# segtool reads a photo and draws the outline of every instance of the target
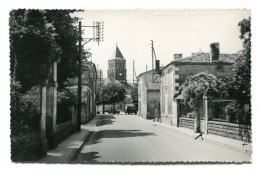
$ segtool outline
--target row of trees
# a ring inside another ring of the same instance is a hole
[[[243,19],[238,25],[240,28],[240,37],[243,42],[243,49],[237,54],[235,62],[233,65],[232,70],[234,71],[234,75],[232,79],[224,78],[217,79],[214,75],[203,72],[187,78],[186,82],[180,87],[180,91],[184,98],[183,103],[191,108],[196,109],[198,108],[204,94],[209,92],[213,95],[222,98],[234,99],[237,102],[229,104],[226,108],[231,116],[238,118],[234,119],[233,117],[233,121],[237,120],[239,122],[245,124],[251,124],[251,67],[251,18],[247,19]]]
[[[115,112],[115,104],[121,102],[125,100],[126,94],[126,90],[123,84],[115,80],[112,80],[105,84],[104,81],[100,81],[98,85],[97,84],[97,89],[96,104],[98,105],[102,105],[103,107],[103,114],[104,112],[104,106],[108,104],[113,104],[113,108]]]

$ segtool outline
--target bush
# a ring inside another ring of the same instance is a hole
[[[66,122],[71,120],[71,115],[70,108],[73,106],[77,104],[77,99],[76,95],[68,90],[65,90],[58,92],[58,96],[57,111],[57,124]]]
[[[11,105],[10,103],[11,109],[11,135],[12,137],[16,137],[26,135],[33,131],[37,130],[38,127],[39,129],[38,120],[39,114],[37,115],[33,115],[33,118],[29,118],[32,113],[32,108],[35,107],[34,102],[31,97],[31,95],[25,95],[20,93],[19,91],[21,88],[21,86],[19,82],[12,81],[11,84]]]

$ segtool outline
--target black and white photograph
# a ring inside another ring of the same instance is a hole
[[[219,8],[213,8],[202,6],[191,8],[167,7],[133,8],[110,8],[102,5],[98,8],[86,8],[86,4],[81,7],[75,6],[55,8],[32,6],[6,9],[8,39],[5,43],[8,54],[5,63],[0,63],[0,70],[7,70],[6,77],[1,77],[3,85],[7,86],[8,91],[1,89],[2,94],[8,92],[8,100],[3,99],[1,105],[9,112],[3,112],[5,119],[2,123],[9,126],[2,128],[9,134],[7,139],[3,139],[2,144],[8,143],[9,149],[2,148],[9,156],[0,155],[1,160],[10,162],[4,166],[15,166],[20,168],[34,166],[29,173],[37,169],[41,173],[45,171],[40,168],[51,170],[57,166],[55,172],[66,172],[66,166],[72,172],[76,168],[86,172],[95,172],[87,167],[100,169],[107,166],[119,166],[133,168],[139,166],[165,168],[170,166],[169,172],[180,166],[186,168],[197,166],[203,174],[203,167],[223,168],[240,168],[255,165],[257,149],[257,131],[258,123],[254,120],[258,116],[257,97],[257,65],[255,52],[257,52],[256,37],[256,8],[250,8],[251,6]]]
[[[230,10],[61,10],[16,9],[9,12],[10,36],[11,116],[11,161],[16,162],[61,163],[152,163],[199,162],[228,162],[247,163],[251,161],[252,148],[251,113],[251,73],[251,24],[250,9]]]

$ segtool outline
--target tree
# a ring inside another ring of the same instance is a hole
[[[219,86],[221,83],[217,77],[211,74],[209,74],[205,72],[202,72],[188,77],[186,80],[180,87],[181,94],[183,97],[183,103],[190,107],[191,108],[198,109],[199,106],[203,98],[203,96],[205,93],[212,92],[210,93],[216,96],[221,94],[220,89],[219,91]]]
[[[10,43],[11,73],[12,79],[14,76],[17,81],[20,81],[21,89],[20,89],[23,93],[35,85],[45,83],[48,78],[50,68],[54,61],[60,60],[58,67],[58,77],[59,89],[65,88],[63,84],[68,78],[72,78],[76,76],[78,72],[78,50],[77,45],[78,35],[76,23],[79,18],[72,18],[70,14],[76,10],[30,10],[20,9],[18,10],[14,10],[10,12]]]
[[[233,80],[231,84],[234,90],[233,98],[236,100],[237,104],[235,109],[234,109],[239,118],[239,122],[245,124],[251,124],[251,19],[249,16],[249,19],[243,19],[238,25],[240,28],[240,39],[242,39],[243,43],[243,48],[237,55],[235,62],[233,66],[234,75]]]
[[[239,22],[238,26],[240,26],[240,37],[243,41],[243,50],[242,50],[238,53],[236,58],[235,63],[233,66],[234,74],[234,76],[232,84],[235,90],[236,94],[234,97],[238,102],[242,105],[248,104],[249,106],[251,104],[250,100],[251,100],[251,53],[251,18],[247,19],[244,19],[240,22]]]
[[[200,132],[200,120],[199,107],[202,103],[203,98],[204,94],[211,93],[211,95],[218,96],[220,95],[219,84],[221,83],[214,75],[206,73],[207,72],[202,72],[191,76],[190,75],[182,85],[180,86],[181,94],[183,97],[183,103],[191,109],[193,109],[193,113],[195,118],[195,130],[196,132]]]
[[[50,68],[53,62],[59,59],[61,53],[59,45],[55,42],[55,30],[52,25],[52,24],[47,21],[44,16],[44,10],[30,10],[20,9],[18,10],[14,10],[10,12],[10,44],[11,78],[17,81],[20,81],[21,87],[19,90],[24,93],[34,85],[43,83],[47,80],[49,73]]]
[[[56,37],[55,35],[55,40],[60,47],[61,49],[60,61],[57,67],[57,80],[59,85],[58,86],[59,90],[65,89],[64,82],[67,82],[69,78],[73,78],[77,76],[78,72],[78,67],[79,53],[77,44],[78,40],[78,29],[76,24],[79,19],[80,18],[75,17],[71,17],[70,13],[71,14],[73,13],[77,10],[46,10],[45,12],[46,20],[50,23],[52,24],[55,29]],[[84,50],[83,53],[85,53]]]
[[[126,94],[126,90],[124,86],[124,85],[119,82],[115,80],[111,80],[109,83],[105,84],[102,81],[100,85],[97,85],[97,100],[96,100],[97,105],[101,105],[102,104],[103,106],[107,104],[113,104],[115,111],[115,104],[121,102],[125,100]]]

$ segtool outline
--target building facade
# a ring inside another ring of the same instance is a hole
[[[211,46],[211,53],[202,53],[204,52],[193,53],[191,57],[182,58],[182,54],[175,54],[174,57],[174,61],[173,61],[161,69],[161,91],[160,95],[161,111],[161,121],[170,125],[179,126],[179,118],[181,113],[180,110],[181,110],[177,94],[179,93],[179,88],[182,83],[184,83],[187,77],[202,72],[206,72],[214,75],[219,78],[220,77],[232,77],[233,73],[231,69],[231,65],[233,64],[235,58],[235,54],[219,54],[219,43],[212,43]]]
[[[138,79],[138,115],[146,119],[160,118],[160,90],[161,84],[159,83],[153,83],[152,77],[153,73],[152,71],[148,71],[141,74],[137,77]]]
[[[94,63],[88,61],[84,61],[83,63],[82,61],[82,73],[83,71],[82,78],[82,100],[81,119],[81,123],[83,124],[89,122],[96,114],[96,92],[97,74],[96,67]],[[70,86],[70,90],[74,91],[75,94],[77,94],[78,84],[78,80],[79,79],[75,78],[71,80],[70,83],[73,86]],[[77,112],[73,112],[76,114],[77,114]]]

